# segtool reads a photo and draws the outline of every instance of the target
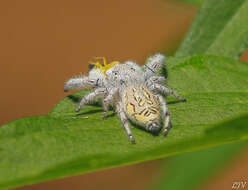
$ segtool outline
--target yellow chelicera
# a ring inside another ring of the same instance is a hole
[[[109,63],[108,64],[105,57],[95,57],[93,58],[97,61],[90,61],[89,64],[91,68],[98,69],[106,76],[106,71],[111,68],[115,65],[121,62],[117,61],[113,61]]]

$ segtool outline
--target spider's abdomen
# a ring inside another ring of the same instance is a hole
[[[156,96],[152,94],[152,92],[148,90],[145,86],[141,85],[131,85],[133,86],[128,86],[123,92],[122,96],[122,100],[123,104],[127,117],[136,123],[140,125],[145,127],[149,123],[157,122],[160,118],[160,107],[159,102]]]

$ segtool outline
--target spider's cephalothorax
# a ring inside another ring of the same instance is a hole
[[[73,89],[85,89],[90,88],[94,91],[90,93],[82,98],[76,111],[79,111],[82,106],[90,103],[97,97],[101,97],[103,102],[104,114],[103,119],[106,119],[106,113],[110,104],[115,109],[119,116],[126,132],[131,142],[135,144],[135,140],[129,127],[128,123],[128,119],[137,125],[152,133],[158,133],[161,129],[163,124],[163,134],[166,135],[168,131],[170,120],[170,116],[164,99],[161,95],[173,94],[179,100],[185,101],[185,99],[181,97],[174,91],[164,86],[165,77],[156,75],[165,63],[165,57],[161,54],[156,54],[153,56],[149,57],[146,63],[143,67],[138,66],[135,62],[127,61],[123,63],[116,62],[111,62],[110,64],[106,64],[105,58],[103,64],[97,62],[93,63],[88,76],[82,76],[69,79],[65,84],[64,89],[66,91]],[[164,122],[162,122],[163,118]]]

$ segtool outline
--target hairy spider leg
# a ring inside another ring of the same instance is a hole
[[[170,94],[177,98],[178,99],[182,101],[186,101],[186,99],[180,96],[174,91],[162,85],[155,83],[151,85],[150,88],[152,91],[159,92],[162,94],[166,95]]]
[[[151,86],[155,83],[163,85],[165,84],[166,80],[163,76],[153,76],[145,82],[145,84],[148,88],[149,87]]]
[[[121,106],[120,102],[118,102],[116,106],[117,111],[119,115],[124,128],[128,136],[130,141],[131,141],[132,144],[135,144],[136,143],[131,131],[128,124],[127,118]]]
[[[81,90],[95,87],[96,81],[95,79],[90,79],[89,77],[85,76],[82,76],[78,77],[72,78],[67,81],[66,82],[64,86],[64,91],[66,92],[70,90]]]
[[[156,54],[152,56],[147,59],[145,65],[143,67],[144,71],[144,75],[145,79],[147,79],[154,75],[157,72],[162,68],[165,61],[165,56],[159,53]]]
[[[153,83],[164,84],[165,84],[166,80],[163,76],[152,76],[149,80],[153,81]]]
[[[94,99],[95,98],[100,95],[103,95],[107,93],[107,92],[106,88],[99,88],[97,89],[91,93],[90,93],[83,97],[79,104],[78,109],[77,107],[76,112],[79,112],[81,107],[86,104],[87,104],[91,103]]]
[[[118,88],[115,88],[111,89],[107,96],[104,98],[103,103],[104,114],[103,115],[103,119],[106,119],[107,117],[107,113],[110,101],[114,98],[114,95],[118,92]]]
[[[168,133],[169,126],[170,122],[170,113],[168,111],[168,107],[167,109],[166,103],[162,96],[161,95],[157,95],[157,96],[159,99],[159,100],[163,114],[164,114],[164,123],[163,134],[165,137]]]

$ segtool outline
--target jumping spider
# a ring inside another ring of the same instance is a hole
[[[170,115],[164,99],[160,94],[166,95],[170,94],[175,96],[178,100],[185,101],[185,98],[181,97],[174,91],[164,86],[165,78],[162,76],[157,76],[156,74],[162,67],[165,61],[165,56],[158,53],[148,58],[145,65],[141,67],[132,61],[127,61],[123,63],[116,61],[106,64],[105,58],[103,58],[103,64],[101,64],[97,61],[90,64],[91,69],[88,76],[82,76],[69,79],[65,84],[64,91],[68,91],[72,89],[80,90],[89,88],[94,90],[92,92],[82,98],[76,110],[78,112],[83,105],[91,103],[96,97],[101,97],[104,111],[103,119],[106,119],[106,113],[110,105],[113,107],[118,114],[125,130],[131,142],[136,143],[127,121],[128,119],[137,125],[154,134],[158,133],[161,129],[161,118],[164,118],[164,128],[163,133],[165,137],[167,134],[170,122]]]

